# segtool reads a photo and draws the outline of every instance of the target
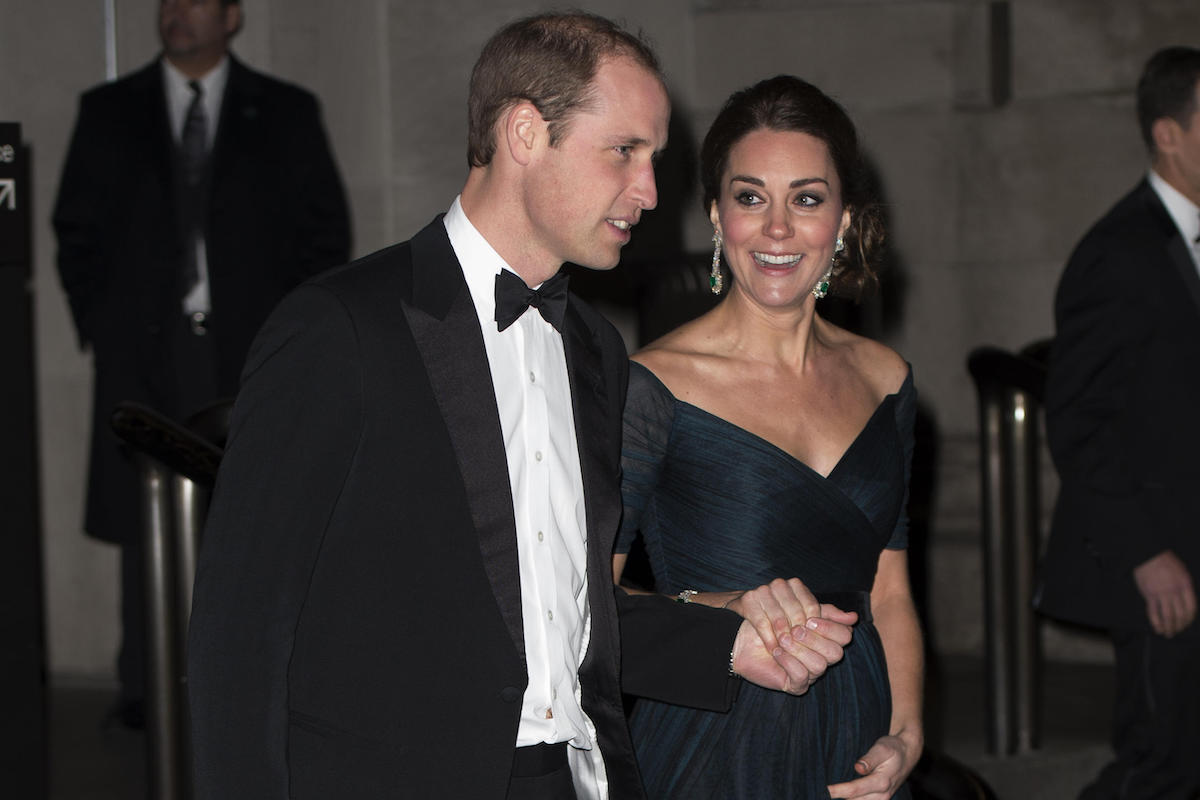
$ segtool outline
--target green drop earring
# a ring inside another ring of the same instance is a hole
[[[714,227],[714,231],[712,239],[714,246],[709,279],[710,289],[714,295],[720,295],[723,289],[723,275],[721,269],[721,259],[722,237],[719,229]]]
[[[845,246],[843,238],[839,235],[835,243],[834,255],[826,272],[818,281],[812,290],[813,296],[817,299],[822,299],[828,294],[833,268],[837,258],[844,250]]]

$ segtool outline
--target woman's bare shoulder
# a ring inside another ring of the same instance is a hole
[[[860,374],[876,395],[881,397],[898,392],[907,377],[910,369],[908,362],[894,350],[881,342],[859,335],[825,322],[822,333],[830,347],[840,352],[850,367]]]
[[[671,331],[643,348],[633,355],[631,359],[647,368],[679,398],[690,396],[696,384],[704,380],[704,375],[711,371],[718,360],[711,347],[711,343],[700,320],[695,320]]]

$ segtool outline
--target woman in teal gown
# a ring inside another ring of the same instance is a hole
[[[815,309],[827,290],[857,296],[875,280],[870,265],[883,237],[877,208],[868,194],[854,127],[839,105],[803,80],[781,75],[731,96],[705,138],[701,154],[704,203],[714,227],[713,290],[726,295],[713,310],[656,341],[634,356],[626,412],[623,472],[625,515],[613,569],[619,581],[632,540],[642,537],[658,591],[692,602],[736,608],[742,591],[781,576],[798,576],[822,600],[860,614],[844,657],[799,697],[743,685],[733,710],[724,715],[642,700],[633,709],[631,727],[648,796],[662,800],[677,798],[908,798],[904,781],[922,751],[920,634],[907,577],[907,492],[916,398],[909,365],[891,349],[827,323]]]

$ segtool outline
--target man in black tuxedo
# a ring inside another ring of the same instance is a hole
[[[1113,741],[1117,756],[1080,797],[1165,800],[1194,798],[1200,789],[1200,629],[1196,623],[1195,582],[1200,570],[1200,243],[1200,49],[1176,47],[1159,51],[1147,63],[1137,89],[1138,118],[1152,160],[1148,176],[1100,220],[1079,243],[1066,268],[1055,299],[1057,334],[1051,357],[1046,400],[1048,439],[1062,481],[1037,604],[1043,612],[1067,620],[1107,628],[1114,638],[1118,687]]]
[[[250,342],[274,305],[304,279],[348,259],[350,234],[345,197],[312,94],[246,68],[228,52],[229,41],[242,24],[238,0],[162,0],[158,11],[162,57],[129,76],[83,94],[53,217],[59,243],[58,266],[82,346],[92,348],[95,377],[91,452],[85,529],[90,535],[122,546],[122,649],[118,660],[124,721],[137,725],[142,694],[144,653],[140,498],[136,469],[110,429],[109,418],[117,401],[140,401],[180,420],[218,399],[233,397]]]
[[[799,694],[843,652],[854,616],[818,604],[797,580],[778,580],[740,596],[727,612],[614,589],[610,563],[620,513],[619,462],[628,360],[613,326],[568,291],[558,269],[567,261],[598,269],[613,268],[641,215],[657,203],[652,159],[666,144],[669,104],[655,57],[642,42],[599,16],[575,14],[531,17],[508,25],[487,43],[473,73],[469,103],[470,175],[450,210],[409,240],[304,284],[279,306],[252,347],[203,543],[190,630],[189,675],[197,798],[256,798],[639,798],[643,795],[622,708],[621,688],[679,703],[726,709],[738,684],[732,674]]]

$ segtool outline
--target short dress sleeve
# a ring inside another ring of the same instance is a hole
[[[624,511],[615,549],[616,553],[628,553],[638,534],[640,519],[657,486],[673,427],[676,401],[669,391],[650,370],[636,362],[631,362],[627,398],[623,417],[622,470],[622,496]]]
[[[906,549],[909,543],[909,519],[907,510],[908,506],[913,453],[915,442],[915,423],[917,403],[917,397],[910,364],[908,373],[901,387],[898,391],[894,405],[895,426],[902,446],[904,490],[900,513],[886,548],[895,550]]]

